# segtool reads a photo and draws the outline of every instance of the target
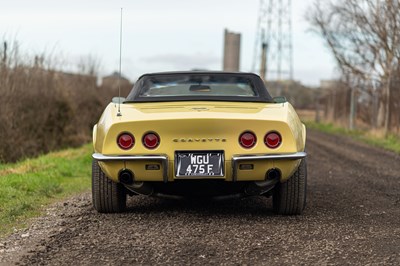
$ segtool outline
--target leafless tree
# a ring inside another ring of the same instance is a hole
[[[310,11],[307,17],[311,24],[313,29],[321,35],[332,52],[343,75],[345,80],[350,81],[353,79],[361,80],[364,85],[367,80],[376,83],[378,80],[380,93],[379,102],[379,110],[377,113],[377,126],[384,126],[385,136],[390,128],[391,111],[390,104],[392,90],[397,87],[392,84],[399,72],[397,71],[400,60],[400,0],[339,0],[335,1],[316,1]],[[353,84],[352,89],[354,97],[354,82],[348,82]],[[354,104],[354,98],[351,102]]]

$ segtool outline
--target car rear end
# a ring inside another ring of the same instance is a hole
[[[271,194],[272,189],[276,194],[274,206],[280,206],[278,213],[292,213],[304,208],[291,199],[287,199],[286,195],[301,195],[290,190],[295,187],[305,191],[304,181],[305,129],[291,105],[285,101],[274,101],[269,95],[261,79],[252,73],[196,72],[178,73],[160,73],[145,75],[139,79],[123,104],[112,103],[107,107],[93,131],[94,153],[94,161],[93,190],[94,204],[97,210],[106,212],[118,209],[125,203],[120,195],[125,188],[132,195],[136,194],[166,196],[177,195],[191,196],[204,195],[219,197]],[[294,207],[287,208],[291,203]]]
[[[125,105],[121,111],[126,115],[120,118],[115,116],[114,122],[109,125],[99,123],[96,129],[96,138],[94,158],[100,162],[100,166],[110,179],[116,182],[121,182],[128,186],[136,182],[173,182],[177,180],[191,180],[196,179],[211,180],[216,179],[228,182],[257,181],[277,180],[283,182],[292,175],[304,155],[304,126],[290,125],[289,120],[293,120],[289,104],[238,103],[196,102],[181,102],[177,103],[152,104],[148,103]],[[107,134],[101,134],[107,126]]]

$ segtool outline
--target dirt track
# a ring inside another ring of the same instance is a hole
[[[132,264],[217,265],[270,264],[274,265],[291,264],[354,264],[358,265],[373,264],[400,265],[400,156],[356,142],[347,138],[309,131],[307,147],[308,154],[309,186],[307,207],[304,215],[293,217],[276,216],[272,212],[270,199],[260,197],[220,202],[172,201],[141,197],[132,198],[129,203],[130,208],[127,213],[115,215],[104,215],[96,213],[92,208],[89,194],[85,194],[54,206],[48,210],[48,215],[39,219],[28,230],[18,232],[6,239],[0,240],[0,263],[58,265],[84,264],[111,265]]]

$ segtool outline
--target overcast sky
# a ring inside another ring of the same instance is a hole
[[[177,70],[185,70],[196,68],[222,70],[223,34],[225,28],[242,34],[241,61],[241,71],[250,71],[252,64],[259,0],[172,0],[126,1],[120,0],[108,1],[104,0],[92,1],[73,0],[63,1],[38,0],[34,1],[12,0],[0,0],[0,36],[7,40],[17,40],[20,46],[20,50],[32,54],[45,52],[62,59],[67,68],[77,64],[80,58],[91,56],[97,58],[101,62],[100,74],[105,75],[118,69],[119,55],[119,23],[120,7],[124,7],[123,26],[123,48],[122,71],[124,75],[133,80],[145,72]],[[292,11],[294,58],[294,78],[308,85],[318,86],[320,79],[329,79],[335,76],[335,66],[331,55],[319,37],[309,31],[309,25],[303,16],[314,0],[292,1]]]

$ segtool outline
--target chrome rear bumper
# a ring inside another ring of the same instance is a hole
[[[305,158],[308,154],[305,152],[295,152],[297,153],[281,154],[274,154],[254,155],[243,155],[233,156],[232,158],[232,162],[233,174],[232,178],[234,182],[237,181],[237,166],[239,162],[245,161],[266,160],[296,160]]]
[[[95,153],[91,156],[95,159],[99,161],[132,161],[139,160],[146,161],[144,160],[151,161],[156,161],[161,162],[163,170],[163,180],[164,182],[168,182],[168,157],[163,155],[123,155],[119,156],[115,155],[104,155],[99,153]]]
[[[308,154],[305,152],[295,152],[297,153],[281,154],[275,154],[253,155],[238,155],[232,157],[232,162],[233,174],[232,179],[234,182],[237,181],[237,167],[239,162],[247,161],[264,160],[296,160],[305,158]],[[123,155],[119,156],[115,155],[104,155],[99,153],[95,153],[91,156],[95,159],[99,161],[123,161],[146,160],[157,161],[161,162],[163,169],[163,181],[168,183],[168,157],[165,155]]]

